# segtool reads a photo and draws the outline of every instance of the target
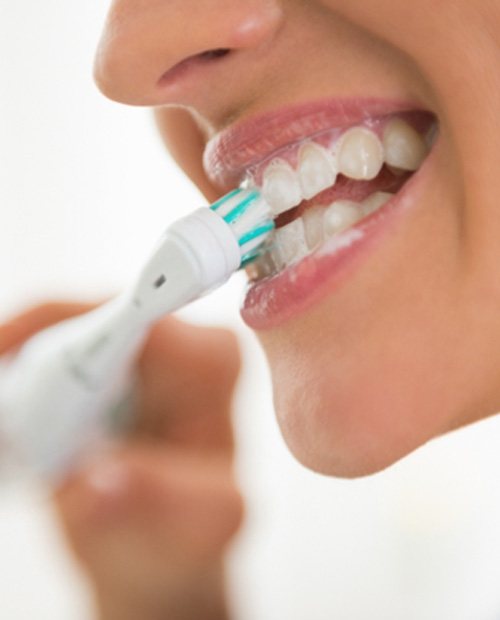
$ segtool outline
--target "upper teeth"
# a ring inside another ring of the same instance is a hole
[[[341,139],[338,158],[340,172],[351,178],[359,180],[368,180],[373,179],[379,174],[384,162],[384,149],[377,135],[371,131],[365,128],[354,128],[347,131]]]
[[[384,130],[383,143],[385,155],[385,160],[388,164],[404,170],[414,171],[419,168],[427,153],[427,144],[417,131],[400,119],[393,119]]]
[[[330,187],[335,183],[337,172],[333,158],[326,149],[312,142],[309,142],[301,147],[299,155],[299,164],[298,173],[302,195],[305,199],[309,199],[326,189]]]
[[[417,170],[428,152],[428,146],[422,136],[407,123],[400,118],[389,121],[383,133],[383,140],[380,140],[376,133],[365,127],[355,127],[346,131],[337,143],[328,149],[310,140],[302,144],[299,150],[297,170],[293,169],[284,159],[274,158],[264,171],[262,192],[265,199],[270,206],[275,217],[299,204],[304,199],[309,200],[324,190],[333,186],[339,173],[356,180],[370,180],[377,176],[385,162],[393,168],[409,171]]]
[[[303,218],[298,218],[283,228],[276,230],[274,237],[274,250],[272,255],[276,265],[280,268],[284,267],[291,263],[301,259],[310,252],[305,235],[304,221]]]
[[[302,198],[301,190],[297,176],[293,169],[284,160],[275,159],[268,167],[264,174],[262,193],[266,201],[270,206],[274,214],[278,214],[288,210],[301,202]]]

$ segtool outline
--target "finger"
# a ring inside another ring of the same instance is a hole
[[[217,560],[240,524],[242,517],[242,502],[226,463],[216,460],[200,459],[181,451],[170,451],[145,445],[136,444],[119,450],[105,460],[99,461],[77,474],[58,491],[56,499],[64,527],[77,557],[90,569],[95,579],[101,583],[127,583],[133,588],[165,587],[169,583],[176,583]]]
[[[202,130],[192,115],[188,110],[179,108],[162,108],[157,110],[155,114],[158,128],[165,143],[172,157],[185,173],[189,177],[205,196],[210,203],[220,197],[221,192],[209,180],[202,166],[203,153],[207,139]]]
[[[95,304],[81,303],[55,302],[48,302],[25,311],[9,320],[0,326],[0,355],[4,354],[16,348],[37,332],[58,322],[88,311],[95,307]]]
[[[152,331],[139,364],[140,393],[139,397],[140,429],[149,434],[159,435],[176,445],[202,450],[230,451],[233,443],[230,417],[233,395],[240,367],[240,356],[236,336],[227,330],[194,326],[169,317],[158,323]]]

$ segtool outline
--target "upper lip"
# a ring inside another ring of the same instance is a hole
[[[204,164],[205,170],[211,181],[222,189],[227,190],[242,182],[247,169],[257,164],[285,146],[331,128],[349,126],[359,123],[368,118],[383,116],[394,113],[423,109],[414,103],[376,99],[331,99],[321,101],[289,106],[240,121],[217,134],[208,142],[204,154]]]

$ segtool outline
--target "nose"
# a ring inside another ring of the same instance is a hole
[[[217,84],[217,88],[223,87],[224,67],[231,67],[231,76],[247,74],[256,66],[257,56],[265,58],[266,50],[282,24],[281,0],[113,0],[95,60],[95,79],[102,92],[110,98],[123,103],[139,105],[184,104],[197,106],[194,100],[205,88],[205,94]]]

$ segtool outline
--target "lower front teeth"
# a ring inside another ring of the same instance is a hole
[[[310,250],[314,249],[320,246],[325,239],[324,230],[324,216],[325,212],[324,208],[318,206],[310,208],[306,211],[303,217],[304,223],[306,242]]]
[[[341,234],[369,215],[382,207],[394,196],[390,193],[378,192],[372,195],[361,204],[345,200],[335,202],[326,208],[318,206],[307,209],[304,214],[287,225],[276,230],[270,242],[269,251],[253,265],[254,275],[258,278],[267,277],[300,260],[318,248],[330,238]]]
[[[366,217],[380,208],[390,200],[394,196],[390,193],[384,192],[376,192],[364,201],[362,204],[363,217]]]
[[[324,230],[327,237],[343,232],[358,222],[363,216],[362,210],[359,204],[346,200],[342,200],[334,203],[327,208],[324,215]]]
[[[298,218],[286,226],[277,230],[275,233],[274,241],[273,256],[276,266],[282,268],[299,260],[307,255],[310,250],[307,243],[305,235],[305,230],[303,218]]]

